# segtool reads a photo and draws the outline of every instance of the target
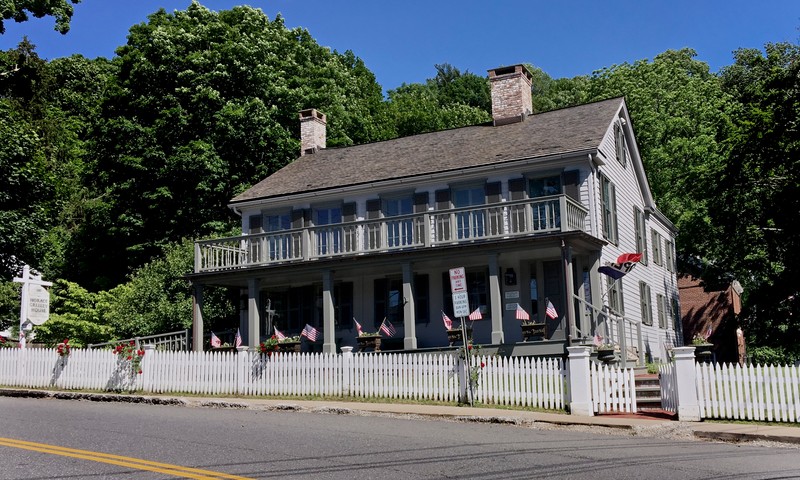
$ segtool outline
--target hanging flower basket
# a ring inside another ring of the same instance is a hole
[[[701,344],[694,344],[695,350],[695,358],[698,363],[711,363],[713,355],[713,344],[709,343],[703,343]]]
[[[378,335],[362,335],[357,337],[357,341],[360,352],[369,351],[373,351],[377,352],[380,351],[381,341],[381,337]]]
[[[544,340],[546,335],[546,323],[524,323],[521,325],[523,340],[526,341],[535,341]]]
[[[463,336],[461,328],[455,328],[453,329],[447,330],[448,341],[451,346],[457,343],[461,343],[463,346]],[[472,340],[472,328],[468,327],[467,329],[467,335],[468,339]]]

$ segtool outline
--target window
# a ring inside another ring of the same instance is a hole
[[[666,257],[665,262],[666,269],[670,272],[674,272],[675,270],[674,250],[674,246],[673,242],[669,240],[665,240],[665,249],[664,247]]]
[[[636,252],[642,254],[642,257],[640,261],[643,265],[647,265],[648,261],[648,250],[646,234],[646,226],[644,213],[638,207],[634,207],[634,215],[636,234]]]
[[[560,227],[560,213],[558,201],[554,199],[535,203],[532,205],[533,223],[532,223],[534,230],[540,230],[551,229]],[[529,198],[547,197],[561,194],[562,190],[561,175],[548,176],[550,177],[534,178],[529,180]]]
[[[657,304],[658,318],[659,324],[659,328],[666,329],[667,327],[667,320],[670,316],[667,311],[669,307],[665,301],[665,297],[661,294],[656,294]]]
[[[342,230],[339,226],[330,228],[315,228],[315,253],[318,255],[328,255],[342,252],[343,243]],[[337,206],[321,207],[314,208],[314,226],[319,227],[329,225],[341,224],[342,220],[342,208],[338,204]]]
[[[624,307],[623,294],[620,282],[616,281],[610,277],[608,277],[609,286],[608,290],[609,306],[612,311],[613,312],[624,316]]]
[[[471,271],[467,270],[466,277],[468,299],[470,311],[480,308],[484,317],[490,310],[488,286],[488,272],[484,270],[479,270]],[[450,288],[449,272],[445,271],[442,275],[443,306],[444,311],[450,317],[455,319]]]
[[[281,332],[287,335],[298,335],[306,323],[316,326],[320,323],[316,321],[321,318],[322,292],[321,285],[308,285],[300,287],[294,287],[280,290],[270,291],[266,294],[275,312],[273,323]]]
[[[651,230],[651,235],[653,247],[653,257],[655,265],[663,265],[662,248],[661,235],[657,232],[655,230]]]
[[[651,291],[649,285],[642,281],[640,281],[639,284],[640,297],[641,309],[641,315],[642,323],[646,325],[653,325],[651,302]]]
[[[401,277],[390,277],[374,279],[373,305],[374,311],[373,326],[377,329],[385,317],[394,325],[402,324],[405,320],[404,315],[404,307],[407,301],[403,295],[403,282]],[[426,322],[430,322],[429,310],[429,284],[427,275],[414,275],[413,282],[415,313],[415,323]]]
[[[269,260],[284,260],[292,257],[291,253],[292,241],[291,235],[270,235],[266,237],[266,243],[267,253]],[[263,218],[264,227],[264,231],[268,233],[273,233],[291,229],[292,225],[291,218],[291,212],[284,212],[280,213],[273,213],[265,214]]]
[[[620,123],[615,124],[614,130],[615,136],[615,140],[616,158],[619,163],[624,167],[625,167],[627,163],[626,150],[626,144],[624,132],[624,129],[620,121]]]
[[[479,238],[485,236],[485,212],[482,210],[470,210],[456,213],[456,224],[458,239]],[[455,188],[452,190],[453,198],[453,204],[455,208],[462,208],[483,205],[485,204],[485,193],[483,185],[469,187]]]
[[[409,246],[413,245],[414,240],[413,231],[413,220],[410,218],[406,218],[391,220],[391,217],[409,215],[413,213],[413,201],[411,197],[399,197],[397,198],[388,198],[382,199],[382,204],[383,216],[389,219],[385,222],[386,226],[388,247],[396,247]]]
[[[337,327],[352,328],[353,310],[353,282],[342,282],[334,285],[333,297],[334,307],[334,322]]]
[[[673,323],[674,321],[673,329],[677,332],[682,332],[682,322],[680,309],[679,298],[677,295],[672,297],[672,303]]]
[[[608,178],[601,176],[601,191],[603,230],[604,238],[615,244],[617,243],[617,231],[616,208],[615,188]]]

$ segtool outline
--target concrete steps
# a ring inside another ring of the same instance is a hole
[[[635,383],[637,406],[639,411],[657,410],[661,410],[661,397],[660,380],[658,374],[648,374],[645,369],[644,373],[635,372]]]

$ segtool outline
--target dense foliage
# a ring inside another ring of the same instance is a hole
[[[226,235],[239,221],[225,205],[235,195],[294,159],[299,148],[298,110],[314,107],[328,114],[328,146],[343,146],[490,121],[489,80],[446,64],[436,65],[434,76],[422,84],[405,84],[384,95],[373,74],[353,52],[338,53],[318,45],[306,29],[287,29],[281,17],[270,20],[260,10],[243,6],[215,13],[194,2],[185,11],[156,11],[145,24],[134,25],[114,58],[89,60],[79,56],[43,61],[28,41],[0,54],[0,232],[0,329],[13,325],[19,308],[18,286],[8,282],[24,260],[55,282],[52,320],[38,329],[39,339],[53,344],[68,338],[76,345],[122,336],[143,335],[185,328],[191,323],[191,286],[183,277],[192,267],[191,238]],[[798,136],[799,46],[785,43],[736,52],[735,63],[714,74],[690,49],[664,52],[653,59],[604,67],[587,76],[554,79],[532,64],[534,110],[543,111],[625,95],[656,204],[678,226],[680,267],[711,280],[736,278],[745,286],[745,329],[750,344],[777,348],[753,350],[763,356],[800,357],[800,298],[797,286],[798,228],[793,221],[800,210]],[[236,322],[236,299],[224,291],[206,291],[207,321]],[[42,8],[70,5],[59,2],[28,2]]]
[[[5,33],[5,29],[4,20],[13,20],[17,22],[23,22],[29,20],[29,15],[33,15],[36,18],[41,18],[45,16],[53,16],[55,19],[55,30],[63,34],[67,33],[70,27],[70,23],[74,10],[73,4],[80,3],[80,0],[7,0],[0,3],[0,34]]]

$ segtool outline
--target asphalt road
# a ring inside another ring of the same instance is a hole
[[[678,479],[741,478],[800,479],[800,452],[796,449],[640,437],[583,431],[391,417],[179,407],[81,401],[0,397],[0,479],[120,479],[205,478],[424,479],[460,478],[481,479]]]

